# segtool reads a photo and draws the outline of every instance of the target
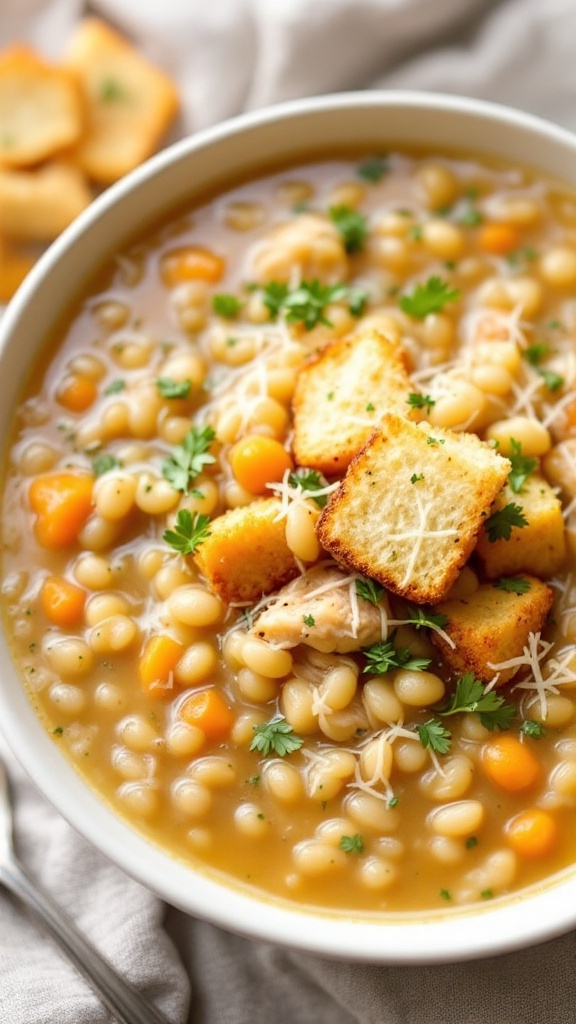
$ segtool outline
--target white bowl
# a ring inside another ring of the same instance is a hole
[[[15,404],[30,367],[62,313],[93,272],[150,221],[156,221],[183,201],[191,204],[206,191],[258,172],[261,167],[315,152],[326,153],[348,146],[367,150],[416,143],[439,151],[456,148],[480,155],[497,156],[576,183],[576,138],[566,131],[524,113],[481,102],[430,94],[369,92],[298,101],[236,119],[185,140],[169,148],[102,194],[50,248],[23,284],[0,324],[0,378],[4,384],[0,411],[0,445],[5,451]],[[564,933],[576,925],[576,867],[511,897],[467,909],[418,914],[357,916],[305,910],[265,896],[253,897],[175,859],[135,831],[87,786],[40,725],[12,662],[6,637],[0,642],[0,720],[13,751],[46,797],[88,841],[125,871],[169,903],[235,932],[330,957],[363,962],[419,964],[477,958],[528,946]]]

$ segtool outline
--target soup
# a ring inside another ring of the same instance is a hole
[[[377,912],[445,908],[490,900],[545,878],[575,861],[576,743],[576,588],[573,580],[576,443],[576,197],[562,186],[521,170],[459,158],[398,153],[310,163],[243,184],[193,210],[120,255],[74,311],[19,405],[3,490],[3,613],[23,682],[49,733],[90,784],[132,824],[179,858],[277,898],[338,911]]]

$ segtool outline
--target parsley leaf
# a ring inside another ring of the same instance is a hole
[[[538,466],[538,459],[523,456],[521,450],[521,443],[510,437],[511,454],[508,457],[512,467],[508,476],[508,482],[511,489],[514,493],[520,493],[526,480],[530,475]]]
[[[104,395],[108,396],[109,395],[121,392],[126,388],[126,384],[124,380],[120,379],[117,379],[110,382],[104,389]]]
[[[303,621],[306,626],[310,628],[314,627],[316,623],[314,618],[312,614],[303,615]]]
[[[305,495],[311,497],[320,508],[324,508],[328,501],[328,495],[316,494],[315,492],[322,490],[328,486],[327,482],[317,470],[304,468],[299,468],[295,472],[291,472],[288,477],[288,484],[293,488],[302,487],[302,490]]]
[[[374,184],[378,182],[390,172],[387,156],[376,156],[365,161],[358,166],[357,171],[358,176],[369,182]]]
[[[522,528],[529,524],[525,516],[520,505],[513,503],[509,503],[501,509],[497,510],[489,516],[484,525],[490,543],[493,543],[501,539],[509,541],[513,527]]]
[[[360,853],[364,852],[365,847],[363,839],[359,833],[352,836],[342,835],[338,845],[345,853]]]
[[[374,605],[377,605],[385,592],[385,588],[370,578],[357,577],[355,581],[355,589],[358,596]]]
[[[546,731],[544,726],[538,721],[528,719],[523,721],[519,730],[522,734],[536,740],[542,738],[545,734]]]
[[[163,540],[181,554],[185,556],[193,553],[200,544],[207,539],[210,534],[209,526],[210,520],[207,515],[196,513],[192,513],[187,509],[179,509],[174,530],[167,529],[163,535]]]
[[[445,443],[445,439],[438,438],[434,436],[428,435],[426,441],[427,445],[440,445]]]
[[[426,409],[428,412],[435,404],[435,400],[429,395],[425,395],[418,393],[410,393],[407,398],[407,402],[412,408],[421,409]]]
[[[506,578],[502,578],[493,583],[493,587],[502,591],[520,595],[529,591],[531,586],[529,581],[520,577],[510,577]]]
[[[368,232],[367,218],[347,205],[338,205],[329,207],[329,216],[342,238],[347,253],[351,254],[359,252],[364,248]]]
[[[113,469],[121,466],[120,461],[115,456],[110,453],[102,453],[95,456],[92,460],[92,469],[95,476],[98,477]]]
[[[417,629],[423,628],[435,628],[444,629],[449,621],[448,616],[442,613],[433,613],[424,611],[421,607],[416,606],[410,610],[407,616],[407,621]]]
[[[343,285],[325,285],[316,279],[309,281],[304,281],[293,291],[288,294],[284,301],[283,306],[288,323],[302,322],[307,330],[311,330],[320,323],[328,326],[332,326],[331,322],[324,316],[325,307],[333,302],[346,298],[349,290]]]
[[[551,350],[548,344],[544,342],[539,342],[527,347],[524,351],[524,357],[534,366],[538,366],[541,361],[547,356],[551,354]]]
[[[101,81],[98,98],[101,102],[106,103],[120,101],[126,99],[128,94],[122,85],[115,78],[106,78]]]
[[[394,641],[396,629],[390,635],[390,639],[362,649],[368,663],[363,668],[364,673],[371,673],[380,675],[385,674],[394,668],[404,668],[414,671],[424,671],[430,663],[432,659],[413,657],[409,648],[394,648]]]
[[[161,397],[168,399],[185,399],[189,397],[191,387],[191,383],[190,379],[179,381],[164,377],[159,377],[156,381],[156,386]]]
[[[270,312],[272,319],[276,319],[280,312],[289,293],[289,287],[287,283],[274,281],[270,281],[263,287],[263,303]]]
[[[348,304],[350,313],[355,317],[360,317],[364,314],[368,301],[369,295],[366,290],[357,287],[355,288],[350,288],[348,292]]]
[[[253,726],[254,736],[249,749],[258,751],[265,757],[273,753],[281,758],[300,749],[303,743],[303,739],[293,733],[293,728],[281,717],[277,717],[261,725]]]
[[[456,689],[445,706],[437,710],[437,714],[444,717],[463,712],[478,713],[482,724],[488,729],[492,731],[496,728],[505,729],[509,728],[512,720],[516,714],[516,709],[514,705],[506,704],[504,697],[493,691],[485,692],[483,683],[474,677],[473,673],[468,672],[457,681]]]
[[[235,318],[242,307],[242,302],[235,295],[224,293],[219,293],[212,296],[212,307],[215,313],[224,318],[231,319]]]
[[[563,376],[553,371],[546,369],[538,368],[538,372],[542,378],[547,389],[553,393],[561,389],[564,384],[565,380]]]
[[[412,293],[403,295],[400,300],[400,308],[410,316],[416,319],[424,319],[428,314],[441,311],[447,303],[455,302],[459,297],[460,293],[458,289],[452,289],[448,283],[438,276],[432,276],[423,284],[417,284]]]
[[[423,724],[417,725],[417,731],[421,744],[425,749],[429,747],[437,753],[441,754],[445,754],[449,751],[451,744],[451,735],[450,731],[446,729],[438,719],[432,718]]]
[[[204,466],[212,464],[216,461],[214,456],[208,450],[215,438],[215,431],[209,426],[200,427],[194,426],[187,433],[182,444],[175,447],[170,455],[165,460],[162,467],[162,474],[172,485],[176,491],[180,491],[186,494],[190,492],[190,487],[193,481],[201,472]]]

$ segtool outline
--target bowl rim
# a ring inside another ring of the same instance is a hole
[[[237,934],[333,959],[379,964],[433,964],[475,959],[522,949],[565,933],[576,925],[576,870],[567,869],[540,885],[492,902],[460,909],[369,917],[351,912],[338,913],[293,905],[262,893],[253,893],[201,866],[185,865],[127,824],[83,779],[42,726],[9,655],[9,640],[1,633],[0,726],[12,751],[41,792],[76,831],[118,867],[168,903]],[[76,245],[131,195],[137,195],[155,178],[194,155],[251,131],[303,117],[319,117],[331,112],[391,109],[460,115],[534,135],[538,143],[549,141],[564,147],[574,160],[574,182],[576,186],[576,136],[564,128],[529,113],[495,103],[440,93],[374,90],[299,99],[246,113],[177,141],[102,193],[43,254],[9,305],[0,323],[0,367],[31,306],[60,263],[70,259]]]

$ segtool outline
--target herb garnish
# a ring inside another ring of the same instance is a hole
[[[524,351],[524,357],[534,366],[538,366],[541,361],[547,356],[551,354],[551,350],[549,346],[546,342],[537,342],[527,347]]]
[[[366,217],[346,205],[337,205],[329,208],[329,216],[342,238],[346,252],[352,254],[362,251],[364,247],[368,233],[368,227]]]
[[[92,460],[92,469],[95,476],[98,477],[112,470],[121,466],[120,462],[115,456],[110,453],[99,453]]]
[[[339,848],[348,854],[355,853],[359,854],[364,852],[365,847],[363,839],[359,833],[352,836],[342,835],[339,842]]]
[[[403,668],[415,671],[424,671],[432,660],[428,658],[413,657],[411,651],[407,648],[394,648],[394,640],[397,632],[395,629],[390,635],[390,639],[362,649],[367,661],[363,673],[371,673],[379,675],[385,674],[394,668]]]
[[[356,594],[363,599],[374,605],[378,604],[385,592],[385,588],[371,579],[363,577],[357,577],[355,581],[355,586]]]
[[[316,624],[314,617],[310,614],[307,614],[302,617],[305,625],[310,628],[314,627]]]
[[[182,444],[175,447],[172,452],[165,460],[162,467],[162,474],[172,485],[175,490],[188,494],[192,483],[206,465],[212,464],[216,461],[209,449],[216,436],[215,431],[209,426],[200,427],[194,426],[187,433]]]
[[[449,751],[451,744],[451,735],[450,731],[446,729],[438,719],[432,718],[425,723],[417,726],[417,731],[421,744],[425,749],[429,747],[437,753],[441,754],[445,754]]]
[[[160,377],[156,381],[156,386],[161,397],[168,399],[185,399],[189,397],[191,386],[191,380],[187,379],[179,381],[170,378]]]
[[[531,585],[529,581],[520,577],[509,577],[507,578],[502,578],[493,583],[493,587],[502,591],[521,595],[529,591],[531,587]]]
[[[126,388],[126,382],[121,379],[117,379],[110,382],[104,389],[104,395],[108,396],[109,395],[121,392]]]
[[[537,721],[528,719],[523,721],[520,727],[519,731],[524,735],[537,740],[543,737],[546,731],[544,725]]]
[[[407,404],[416,409],[425,409],[429,412],[431,408],[435,405],[435,400],[429,395],[425,395],[418,393],[409,393],[407,400]]]
[[[407,623],[413,625],[417,630],[421,628],[443,629],[449,622],[448,616],[442,613],[435,613],[427,612],[419,606],[411,608],[406,618]]]
[[[210,534],[209,526],[210,520],[207,515],[196,513],[192,513],[187,509],[180,509],[177,514],[174,530],[167,529],[163,535],[163,540],[181,554],[185,556],[193,553],[200,544],[207,539]]]
[[[288,480],[289,486],[293,488],[301,487],[304,494],[312,499],[320,508],[324,508],[328,501],[328,495],[316,494],[317,491],[322,490],[328,486],[327,482],[317,470],[304,468],[300,468],[295,471],[289,473]]]
[[[215,313],[224,318],[231,319],[235,318],[242,307],[242,302],[235,295],[224,293],[219,293],[212,296],[212,306]]]
[[[410,316],[416,319],[424,319],[428,314],[441,311],[447,303],[455,302],[460,297],[460,290],[451,288],[448,282],[437,276],[432,276],[423,284],[417,284],[412,293],[403,295],[400,299],[400,308]]]
[[[542,368],[538,368],[538,372],[542,378],[547,389],[553,393],[559,390],[563,387],[565,380],[563,376],[551,370]]]
[[[371,183],[378,183],[382,178],[388,174],[390,169],[387,156],[376,156],[365,161],[358,166],[357,173],[363,179]]]
[[[267,723],[253,727],[254,735],[249,749],[258,751],[265,757],[274,752],[278,757],[283,757],[298,750],[304,742],[302,738],[293,733],[293,729],[283,717],[277,717],[272,719]]]
[[[509,540],[514,527],[522,528],[528,525],[528,521],[524,514],[520,505],[513,503],[509,503],[501,509],[497,510],[489,516],[484,525],[489,542],[493,543],[499,540]]]
[[[511,489],[515,493],[521,493],[525,482],[538,466],[538,459],[536,458],[523,456],[521,450],[521,443],[510,437],[511,454],[508,457],[512,467],[508,476],[508,483]]]

